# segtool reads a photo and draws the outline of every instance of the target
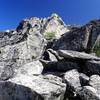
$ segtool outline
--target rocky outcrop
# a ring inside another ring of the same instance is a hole
[[[45,77],[41,76],[33,76],[21,75],[21,74],[19,75],[14,78],[9,80],[10,82],[15,83],[19,85],[21,85],[27,87],[31,89],[31,91],[35,91],[36,93],[42,97],[43,98],[38,100],[51,100],[53,99],[54,100],[63,100],[64,95],[66,87],[67,86],[63,83],[62,82],[60,78],[55,76],[51,76],[52,78],[50,79],[46,78],[46,75]],[[20,90],[17,90],[18,88],[16,88],[15,91],[19,91],[20,91],[21,88],[18,89]],[[30,98],[34,98],[36,95],[33,94],[33,97]],[[15,99],[17,95],[15,92],[14,96],[15,94]],[[20,96],[21,95],[18,95],[19,97],[16,98],[20,98]],[[30,100],[34,100],[35,99],[30,99]],[[39,99],[37,98],[36,100],[37,100]],[[6,87],[9,88],[11,87]],[[13,100],[12,98],[11,100]],[[20,100],[22,99],[18,99]]]
[[[48,79],[44,78],[41,76],[32,76],[22,75],[18,75],[20,76],[16,76],[15,78],[8,80],[10,81],[4,82],[0,82],[0,90],[3,90],[1,91],[0,92],[0,99],[3,100],[17,100],[15,99],[20,100],[63,100],[65,88],[66,85],[60,82],[62,80],[54,76],[51,77],[55,78],[52,80],[51,81]],[[56,80],[54,81],[53,81],[54,79]]]
[[[69,97],[67,98],[73,99],[77,96],[77,92],[80,90],[81,86],[80,80],[79,77],[79,72],[76,71],[78,70],[72,70],[67,72],[66,72],[64,76],[64,80],[67,85],[66,92],[66,98]]]
[[[67,50],[83,51],[88,52],[88,53],[91,52],[98,43],[100,39],[99,36],[100,38],[100,20],[95,20],[91,21],[87,24],[83,26],[80,26],[72,28],[71,31],[70,31],[65,34],[58,40],[57,41],[56,43],[55,41],[53,48],[56,50],[60,49]]]
[[[11,30],[3,32],[0,33],[0,100],[100,100],[100,56],[100,20],[97,20],[91,21],[87,24],[83,26],[77,25],[66,25],[60,17],[56,14],[52,14],[52,16],[47,18],[39,18],[35,17],[28,19],[23,19],[15,30]]]
[[[88,73],[92,75],[93,74],[99,74],[100,76],[100,61],[91,60],[86,62],[86,66],[85,69],[86,67],[85,71],[89,70],[88,71]]]
[[[79,93],[80,96],[82,100],[100,100],[100,96],[99,96],[94,88],[90,86],[84,86],[83,88]]]
[[[99,96],[100,94],[100,76],[98,75],[93,75],[90,77],[89,84],[89,85],[96,89],[96,90]]]
[[[89,34],[91,34],[87,31],[89,31],[87,28],[83,27],[78,27],[80,28],[76,28],[70,31],[65,34],[58,40],[57,39],[57,43],[56,41],[53,47],[55,50],[61,49],[64,50],[70,50],[81,51],[85,51],[87,48],[88,41],[89,39]]]
[[[50,39],[50,35],[52,38],[53,35],[54,37],[55,39],[59,39],[61,36],[62,35],[67,32],[71,30],[67,27],[69,26],[66,26],[66,25],[60,17],[56,14],[52,14],[52,16],[47,18],[48,19],[44,19],[46,22],[44,26],[43,31],[44,36],[48,39]],[[53,34],[51,35],[49,34]]]
[[[100,58],[97,57],[89,54],[83,53],[85,52],[80,52],[69,50],[59,50],[58,53],[59,55],[68,59],[71,59],[69,58],[73,59],[77,59],[90,60],[100,60]]]
[[[21,74],[22,73],[26,75],[41,75],[43,71],[43,66],[41,62],[37,60],[38,61],[33,61],[24,65],[18,69],[17,74]]]

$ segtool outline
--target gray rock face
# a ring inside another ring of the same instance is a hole
[[[39,94],[34,91],[33,91],[29,88],[19,84],[17,84],[10,82],[0,82],[0,100],[43,100],[43,99]]]
[[[91,59],[94,60],[100,60],[100,58],[97,57],[83,52],[79,52],[70,50],[60,50],[59,49],[58,54],[63,57],[69,59],[67,58],[72,59],[78,59],[91,60]]]
[[[14,76],[14,75],[20,67],[27,63],[31,62],[35,59],[37,59],[41,58],[44,51],[44,49],[46,45],[46,41],[43,35],[40,34],[40,31],[33,31],[30,23],[27,22],[29,21],[24,21],[22,22],[21,22],[19,26],[18,26],[16,30],[7,32],[2,32],[0,35],[0,70],[1,68],[0,75],[0,79],[2,80],[6,80]],[[42,70],[39,72],[36,71],[36,74],[41,73],[43,69],[43,68],[42,66]],[[35,72],[35,66],[34,68],[34,74]],[[33,67],[31,67],[30,70],[32,70],[31,68]],[[29,66],[31,65],[26,65]],[[41,66],[40,67],[41,69]]]
[[[73,69],[79,69],[79,67],[77,63],[75,62],[65,60],[57,62],[57,70],[60,71],[67,71]]]
[[[6,80],[13,77],[18,73],[21,74],[21,73],[31,75],[35,75],[33,74],[37,75],[41,74],[43,70],[43,66],[41,62],[37,61],[33,61],[23,65],[24,66],[18,66],[17,62],[11,61],[7,62],[1,62],[0,65],[0,80]]]
[[[100,35],[100,20],[94,20],[92,21],[91,21],[87,24],[86,25],[77,27],[71,28],[71,31],[70,31],[65,34],[59,39],[55,43],[53,47],[53,48],[57,50],[60,49],[67,50],[82,51],[91,52],[96,44],[98,44],[98,38]]]
[[[12,55],[14,59],[15,58],[18,58],[20,55],[25,57],[23,58],[26,59],[32,59],[41,57],[42,54],[45,46],[46,42],[42,35],[39,33],[35,33],[31,31],[31,30],[30,28],[29,32],[25,33],[23,33],[24,29],[22,32],[16,33],[18,32],[14,33],[9,33],[7,34],[11,34],[10,38],[6,39],[8,40],[4,39],[4,38],[6,35],[5,36],[1,38],[0,47],[1,47],[0,50],[2,59],[4,55],[8,57],[11,57],[7,59],[11,59]],[[2,45],[2,41],[4,40],[6,41],[4,45]],[[18,40],[17,42],[16,40],[18,36]],[[20,38],[21,36],[21,39],[19,39]],[[13,54],[16,53],[15,55]],[[6,58],[5,56],[4,58]],[[14,37],[16,38],[13,38]],[[4,53],[5,52],[7,53]]]
[[[66,87],[67,86],[63,83],[62,83],[60,78],[56,78],[58,77],[52,75],[51,77],[49,74],[49,79],[45,77],[41,76],[37,76],[25,75],[21,74],[19,75],[14,78],[9,80],[10,82],[15,83],[22,86],[29,87],[27,88],[31,89],[31,92],[34,91],[42,97],[44,99],[38,99],[41,100],[63,100]],[[21,88],[15,88],[15,91],[19,91],[17,89],[21,90],[20,89],[22,88],[20,87]],[[32,98],[36,97],[35,96],[33,93],[33,97],[30,98]],[[31,100],[39,100],[37,99],[29,99]],[[17,96],[16,92],[15,95],[14,93],[15,97]],[[10,90],[10,87],[6,87]],[[24,99],[27,100],[28,100],[28,99]],[[27,90],[26,92],[28,92]],[[20,96],[19,94],[18,96]]]
[[[75,98],[76,96],[77,98],[77,94],[80,89],[81,89],[81,85],[79,77],[79,74],[77,70],[73,69],[74,70],[67,71],[64,76],[64,79],[67,85],[66,92],[66,98],[69,97],[71,99]]]
[[[84,86],[83,88],[79,93],[81,99],[84,100],[100,100],[100,95],[97,94],[97,92],[93,87],[89,86]]]
[[[33,61],[33,62],[28,63],[24,65],[19,68],[17,74],[21,74],[30,75],[38,75],[42,74],[43,68],[43,66],[41,62],[37,61]]]
[[[45,37],[45,38],[49,39],[47,38],[53,39],[57,39],[61,37],[61,35],[69,31],[70,31],[70,30],[63,21],[57,14],[52,14],[51,16],[47,18],[43,18],[39,19],[40,18],[35,17],[28,19],[26,19],[22,21],[21,22],[17,28],[17,29],[15,30],[20,31],[24,30],[25,33],[26,31],[27,30],[31,28],[33,32],[40,31],[40,33],[44,35]],[[53,36],[51,35],[53,32]]]
[[[51,17],[45,18],[41,18],[34,17],[29,19],[25,19],[19,23],[18,27],[14,30],[8,30],[4,32],[0,32],[0,100],[100,100],[100,57],[99,59],[100,51],[100,20],[94,20],[83,26],[66,25],[63,21],[57,14],[53,14]],[[98,57],[94,55],[93,55],[94,53],[99,56]]]
[[[65,72],[72,69],[79,69],[79,67],[77,63],[75,62],[69,61],[63,60],[65,61],[57,61],[59,62],[51,61],[41,60],[41,61],[43,65],[45,70],[48,71],[52,71]]]
[[[59,39],[61,36],[62,35],[67,32],[70,31],[70,30],[60,17],[56,14],[52,14],[52,16],[47,18],[48,19],[43,19],[43,20],[45,23],[43,27],[43,30],[42,31],[45,37],[48,38],[50,38],[47,36],[50,36],[50,33],[54,33],[54,37],[52,38]]]
[[[86,75],[82,73],[80,73],[80,76],[79,76],[81,84],[82,85],[84,86],[88,84],[89,80],[89,77]]]
[[[91,21],[87,24],[84,26],[87,27],[89,29],[90,35],[87,48],[88,48],[89,51],[93,50],[94,46],[98,44],[98,40],[100,36],[100,20],[93,20]]]
[[[88,72],[90,75],[95,74],[99,74],[100,76],[100,61],[91,60],[86,62],[86,67],[84,67],[84,70]]]
[[[53,50],[54,49],[48,49],[48,51],[54,55],[57,59],[59,61],[65,59],[63,57],[59,56],[58,52]]]
[[[96,89],[99,96],[100,94],[100,76],[98,75],[92,75],[90,78],[89,85]]]
[[[0,47],[3,47],[8,45],[12,45],[23,41],[27,38],[27,34],[26,33],[22,34],[23,33],[15,31],[12,31],[8,32],[1,32],[0,35]]]
[[[99,58],[100,56],[100,34],[97,38],[97,39],[92,50],[92,52],[94,52]]]
[[[27,43],[28,47],[26,48],[29,48],[29,51],[31,55],[32,59],[36,59],[41,58],[42,55],[44,51],[44,49],[46,45],[46,41],[43,36],[39,33],[37,32],[38,33],[33,33],[32,31],[28,33],[30,33],[28,40],[27,38]]]
[[[42,47],[36,49],[36,51],[34,50],[34,46],[38,46],[37,47],[39,46],[38,42],[37,44],[32,43],[34,44],[31,44],[26,41],[22,42],[21,42],[17,44],[12,45],[8,45],[4,47],[0,48],[1,52],[0,57],[0,65],[1,71],[0,73],[1,79],[9,79],[7,78],[12,77],[16,70],[22,66],[23,65],[29,62],[33,61],[34,58],[36,58],[40,57],[43,51],[43,50],[42,48],[40,52],[40,48]],[[32,45],[34,45],[33,48],[32,47],[31,49]]]
[[[79,28],[81,27],[77,28],[69,32],[68,32],[61,37],[54,45],[53,48],[57,50],[59,49],[66,50],[72,50],[79,51],[83,51],[87,49],[88,39],[89,41],[89,34],[91,33],[89,33],[87,28],[83,27]]]
[[[56,56],[51,52],[48,50],[46,51],[46,55],[43,55],[48,57],[44,57],[51,61],[58,61]]]
[[[67,84],[72,87],[74,88],[72,89],[79,89],[77,88],[81,87],[79,76],[79,72],[78,74],[77,70],[73,69],[74,70],[71,70],[65,73],[64,79]]]

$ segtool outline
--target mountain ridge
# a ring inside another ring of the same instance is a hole
[[[12,30],[8,30],[4,32],[0,32],[0,100],[100,100],[100,20],[94,20],[82,26],[72,25],[66,25],[63,21],[57,14],[52,14],[51,17],[40,19],[36,17],[31,18],[22,20],[16,28],[16,29]]]

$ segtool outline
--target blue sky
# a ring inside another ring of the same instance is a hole
[[[100,0],[0,0],[0,30],[11,29],[16,28],[16,27],[20,21],[24,18],[29,18],[34,16],[41,17],[45,17],[49,16],[53,13],[56,13],[61,16],[64,21],[68,24],[84,24],[88,22],[88,21],[92,19],[96,19],[100,18]]]

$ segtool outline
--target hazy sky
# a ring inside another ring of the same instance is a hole
[[[84,24],[88,22],[89,20],[94,19],[100,18],[100,0],[0,0],[0,30],[11,29],[16,27],[20,21],[21,20],[24,18],[32,17],[34,16],[41,17],[45,17],[49,16],[53,13],[57,13],[60,17],[61,16],[64,21],[68,24]]]

